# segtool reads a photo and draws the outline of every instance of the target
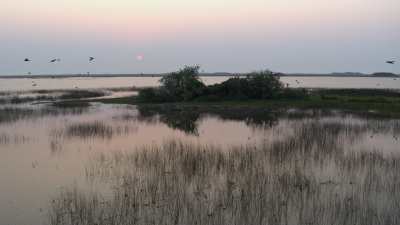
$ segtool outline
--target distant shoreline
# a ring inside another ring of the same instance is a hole
[[[89,74],[91,75],[84,74],[67,74],[51,75],[45,74],[43,75],[0,75],[0,79],[44,79],[51,78],[49,79],[55,78],[53,79],[60,78],[82,78],[86,77],[99,78],[136,77],[161,77],[166,74]],[[291,74],[279,74],[279,76],[286,77],[359,77],[382,78],[400,78],[399,74],[382,73],[378,74],[349,74],[345,73],[341,74],[342,73],[334,74],[336,73],[328,74],[319,74],[297,73],[293,73]],[[244,76],[244,74],[236,73],[203,73],[199,75],[202,77],[227,77]]]

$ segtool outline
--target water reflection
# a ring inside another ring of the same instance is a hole
[[[95,77],[57,78],[13,79],[0,79],[0,93],[6,91],[40,90],[44,89],[48,90],[67,89],[73,89],[77,87],[81,89],[102,88],[135,87],[143,87],[158,86],[160,77]],[[313,77],[295,77],[285,76],[280,79],[291,87],[322,88],[362,88],[385,89],[399,89],[400,83],[400,79],[395,79],[387,77]],[[206,76],[201,78],[205,84],[210,85],[225,81],[232,77],[220,76]],[[32,86],[32,82],[36,82],[37,86]]]
[[[169,128],[181,130],[186,133],[198,136],[198,127],[202,119],[208,116],[216,117],[222,120],[240,121],[244,121],[245,124],[254,128],[261,128],[272,127],[278,123],[277,112],[272,111],[259,108],[250,109],[248,108],[237,108],[234,110],[222,107],[211,107],[213,106],[205,107],[191,106],[187,107],[167,106],[150,106],[138,106],[139,116],[138,118],[145,121],[151,121],[157,118],[160,122],[165,123]]]

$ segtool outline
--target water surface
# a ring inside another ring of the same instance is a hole
[[[36,90],[50,90],[67,89],[82,88],[80,89],[97,88],[134,87],[141,87],[158,86],[160,77],[86,77],[80,77],[78,78],[44,78],[32,79],[28,78],[22,79],[0,79],[0,91],[13,91]],[[322,88],[366,88],[389,89],[400,89],[400,79],[396,78],[380,78],[358,77],[282,77],[281,79],[283,83],[287,84],[291,87]],[[230,78],[228,77],[218,76],[220,77],[202,77],[201,79],[208,85],[222,82]]]
[[[344,170],[339,162],[346,161],[361,154],[374,154],[384,161],[384,165],[392,165],[399,157],[400,120],[333,111],[311,110],[307,111],[291,110],[283,112],[276,112],[265,109],[249,110],[217,108],[213,109],[157,109],[132,106],[95,104],[89,107],[74,109],[69,108],[63,109],[42,105],[0,106],[0,166],[0,212],[1,224],[47,224],[57,210],[68,210],[69,205],[53,205],[60,201],[70,201],[73,196],[64,194],[74,190],[90,199],[89,193],[96,193],[112,199],[110,204],[122,204],[114,201],[116,196],[122,193],[117,188],[120,184],[116,171],[126,171],[122,168],[133,167],[127,171],[135,171],[135,166],[123,157],[117,162],[113,161],[116,156],[127,155],[126,159],[130,159],[130,154],[139,154],[145,148],[158,148],[175,141],[197,146],[208,146],[216,152],[222,151],[228,152],[234,149],[262,147],[269,148],[286,145],[282,150],[293,152],[299,162],[311,162],[307,167],[307,175],[320,182],[363,182],[365,170]],[[389,187],[394,188],[397,181],[387,174],[387,168],[366,159],[363,168],[372,167],[375,173],[383,178],[387,186],[379,189],[379,195],[389,197]],[[294,162],[287,164],[278,160],[279,168],[286,165],[289,174]],[[347,194],[350,186],[338,186]],[[386,210],[399,210],[394,205],[388,205]],[[305,164],[298,164],[299,170],[303,171]],[[372,211],[378,210],[377,205],[371,204]],[[299,154],[302,152],[316,152],[311,155]],[[389,170],[400,172],[396,165]],[[207,193],[216,195],[220,192],[215,190]],[[360,178],[354,177],[354,173],[361,173]],[[312,194],[304,196],[305,199],[314,197]],[[58,215],[58,220],[65,220],[63,216]],[[224,171],[220,174],[221,179],[226,175]],[[396,195],[392,199],[400,202]],[[151,161],[145,160],[143,166]],[[216,184],[209,180],[203,182]],[[215,198],[212,204],[218,204]],[[240,159],[247,158],[241,155]],[[354,192],[355,197],[360,197]],[[354,181],[349,180],[351,176]]]

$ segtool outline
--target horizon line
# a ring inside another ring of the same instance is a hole
[[[96,73],[92,74],[88,73],[75,73],[77,74],[70,73],[48,74],[44,74],[6,75],[0,75],[0,79],[27,78],[62,78],[85,77],[161,77],[170,73],[168,72],[166,73]],[[320,73],[308,73],[304,72],[294,73],[282,73],[278,72],[277,75],[282,76],[306,76],[343,77],[387,77],[400,76],[400,74],[389,72],[376,72],[372,73],[350,72],[342,72]],[[205,76],[224,76],[231,77],[240,76],[244,76],[249,73],[243,73],[221,72],[204,72],[199,74],[200,77]]]

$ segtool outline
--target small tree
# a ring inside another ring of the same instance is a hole
[[[283,85],[280,80],[279,76],[272,72],[267,70],[264,71],[254,72],[247,75],[248,87],[248,96],[249,98],[258,99],[270,99],[276,97],[283,89]]]
[[[160,81],[161,85],[161,89],[165,91],[167,95],[171,97],[173,101],[187,101],[193,99],[201,94],[205,86],[201,81],[199,77],[199,72],[200,66],[186,66],[177,72],[171,73],[163,77]]]
[[[250,73],[244,78],[237,77],[228,79],[228,80],[221,83],[213,85],[208,87],[207,92],[208,95],[217,99],[236,99],[240,100],[247,99],[270,99],[275,98],[279,96],[283,89],[283,85],[280,81],[278,76],[274,73],[269,71],[262,71]]]

